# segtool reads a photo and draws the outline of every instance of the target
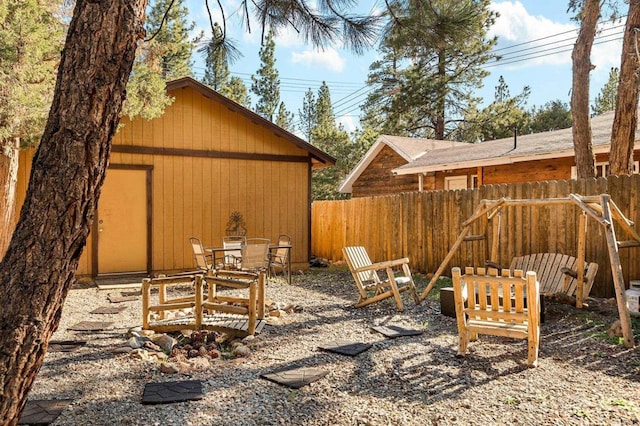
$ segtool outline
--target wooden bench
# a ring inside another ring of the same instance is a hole
[[[143,328],[161,332],[177,331],[185,329],[202,330],[216,330],[239,335],[252,335],[261,330],[265,323],[265,272],[219,271],[206,278],[201,274],[142,279],[142,298]],[[247,295],[242,297],[236,293],[229,295],[218,291],[220,287],[246,291]],[[181,286],[184,290],[175,292],[181,296],[171,298],[168,290],[173,286]],[[205,283],[207,287],[206,295],[204,289]],[[157,292],[151,292],[157,288]]]
[[[516,270],[531,271],[535,271],[540,285],[540,293],[546,296],[557,294],[561,294],[576,298],[577,280],[578,275],[576,270],[577,264],[577,260],[575,257],[558,253],[537,253],[513,258],[509,268],[512,273]],[[598,264],[585,262],[583,294],[583,299],[588,296],[594,283],[595,278],[598,268]]]
[[[528,271],[525,278],[522,271],[517,270],[512,274],[505,268],[500,276],[496,268],[465,268],[465,274],[461,275],[461,269],[457,267],[452,270],[456,314],[459,336],[458,354],[462,356],[466,354],[468,342],[477,338],[477,334],[487,334],[528,340],[528,366],[537,367],[540,329],[539,298],[539,284],[533,271]],[[525,308],[525,299],[529,304]],[[473,294],[477,297],[467,297]]]

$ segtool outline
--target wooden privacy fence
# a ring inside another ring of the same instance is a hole
[[[315,201],[312,206],[312,255],[332,260],[341,260],[343,246],[364,245],[374,262],[394,258],[409,257],[413,271],[435,272],[461,231],[461,224],[473,214],[482,199],[496,200],[505,197],[514,199],[567,197],[571,193],[583,195],[598,195],[606,192],[629,219],[636,223],[640,222],[640,175],[605,178],[490,185],[468,190],[417,192],[387,196],[358,198],[340,201]],[[513,257],[534,253],[555,252],[576,256],[580,209],[572,205],[562,206],[520,207],[509,209],[502,217],[502,230],[498,247],[498,263],[508,266]],[[590,221],[586,239],[586,261],[599,263],[599,270],[590,295],[611,298],[614,294],[613,283],[606,240],[602,227]],[[456,266],[482,266],[489,257],[488,249],[492,241],[466,241],[453,257],[447,269]],[[626,285],[631,279],[640,279],[640,248],[620,248],[620,257]],[[479,222],[472,231],[475,235],[481,231]],[[623,232],[616,225],[616,235]],[[640,232],[640,224],[634,227]]]

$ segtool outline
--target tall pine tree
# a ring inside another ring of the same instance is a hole
[[[440,139],[449,138],[458,123],[461,113],[480,101],[472,95],[482,84],[482,80],[488,73],[481,66],[494,57],[491,51],[497,40],[487,38],[488,30],[495,20],[496,14],[490,10],[490,0],[434,0],[427,2],[417,0],[399,1],[389,2],[392,11],[382,45],[384,62],[375,63],[369,78],[375,89],[368,98],[368,108],[374,112],[383,111],[385,119],[393,122],[383,122],[381,127],[399,129],[398,133]]]
[[[175,0],[172,5],[171,0],[157,0],[150,8],[147,22],[145,26],[147,34],[151,39],[143,43],[139,49],[127,87],[127,98],[123,107],[122,114],[132,119],[137,116],[147,119],[158,117],[164,112],[165,107],[171,104],[172,100],[166,93],[165,88],[166,81],[192,75],[191,66],[191,56],[196,43],[202,36],[190,41],[190,32],[195,26],[195,22],[187,23],[188,10],[184,4],[184,0]]]
[[[184,0],[157,0],[151,4],[145,27],[148,35],[153,38],[143,46],[145,52],[144,60],[151,68],[160,72],[164,80],[168,81],[186,76],[192,76],[192,64],[191,57],[196,44],[202,36],[198,36],[195,40],[190,40],[190,33],[195,27],[195,22],[188,23],[187,19],[189,13]]]
[[[288,111],[284,103],[285,102],[281,102],[278,109],[278,113],[276,119],[274,123],[286,130],[290,131],[294,131],[294,122],[293,124],[294,117],[292,113]]]
[[[255,107],[255,112],[271,121],[274,121],[274,116],[280,102],[280,87],[279,74],[275,66],[275,44],[273,31],[269,30],[264,43],[259,52],[261,65],[257,72],[257,76],[251,75],[252,83],[251,90],[258,98]]]
[[[246,86],[241,78],[236,76],[232,76],[229,80],[229,83],[223,87],[220,93],[225,96],[234,101],[250,109],[251,104],[251,100]]]
[[[35,146],[42,134],[50,103],[52,99],[57,66],[63,43],[64,25],[55,13],[61,2],[55,1],[47,2],[35,0],[16,1],[0,0],[0,260],[4,255],[12,233],[15,201],[15,191],[18,169],[19,148],[26,145]]]
[[[229,74],[227,51],[223,49],[218,48],[223,35],[222,28],[215,22],[211,40],[202,48],[199,51],[205,54],[205,71],[202,82],[217,91],[221,93],[228,84]]]
[[[317,125],[316,116],[316,103],[315,96],[310,87],[305,93],[303,100],[302,109],[298,109],[299,119],[299,129],[304,135],[307,141],[311,141],[311,135],[313,128]]]
[[[599,115],[610,111],[614,111],[616,106],[617,95],[619,75],[618,68],[611,68],[608,80],[596,97],[594,104],[591,106],[592,110],[592,115]]]

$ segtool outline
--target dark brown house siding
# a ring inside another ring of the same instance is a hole
[[[385,146],[354,183],[352,189],[352,197],[361,197],[379,195],[385,195],[418,190],[418,179],[417,175],[410,175],[394,176],[392,170],[403,165],[407,164],[407,161],[388,146]]]

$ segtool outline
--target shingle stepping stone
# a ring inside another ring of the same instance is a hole
[[[51,340],[49,343],[48,352],[71,352],[78,349],[83,346],[87,343],[86,341],[64,340]]]
[[[389,338],[395,338],[405,336],[413,336],[423,334],[422,330],[407,328],[401,326],[395,325],[390,325],[386,326],[372,326],[371,328],[376,331],[384,335]]]
[[[361,353],[366,351],[372,347],[372,344],[368,344],[360,342],[340,341],[333,341],[319,346],[320,349],[325,351],[351,356],[355,356]]]
[[[328,371],[313,367],[300,367],[298,368],[291,368],[261,375],[261,377],[272,382],[296,389],[309,384],[322,378],[328,374]]]
[[[162,382],[151,382],[146,384],[142,398],[142,404],[162,404],[178,402],[183,402],[193,400],[199,400],[203,398],[203,391],[202,382],[198,380],[188,380],[184,381]]]
[[[109,294],[107,297],[110,302],[113,303],[119,303],[138,300],[138,296],[114,296]]]
[[[93,321],[82,321],[78,323],[69,327],[68,326],[68,330],[77,331],[100,331],[110,329],[113,322]]]
[[[23,425],[47,425],[54,422],[59,415],[64,411],[73,400],[67,399],[61,399],[59,400],[28,400],[19,420],[18,424]]]
[[[116,314],[121,312],[127,309],[126,307],[122,306],[114,307],[110,307],[106,306],[104,307],[100,307],[90,312],[92,314]]]

